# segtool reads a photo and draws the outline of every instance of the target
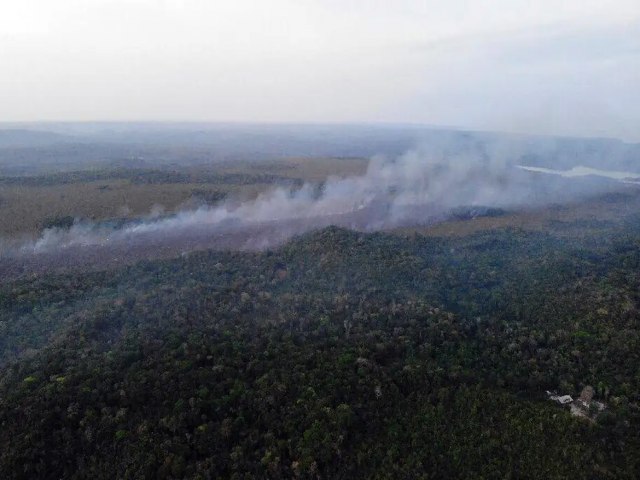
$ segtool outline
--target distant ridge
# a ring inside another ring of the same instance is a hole
[[[16,148],[23,147],[46,146],[56,144],[74,142],[74,138],[66,135],[45,131],[22,129],[0,129],[0,148]]]

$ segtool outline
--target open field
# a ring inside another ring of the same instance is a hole
[[[207,250],[228,251],[260,251],[276,248],[297,236],[331,225],[339,226],[361,231],[368,231],[368,211],[366,210],[321,218],[314,217],[244,224],[228,224],[212,229],[210,225],[189,225],[164,231],[159,236],[156,229],[118,237],[118,230],[111,230],[113,236],[95,241],[88,237],[86,244],[81,242],[60,248],[44,249],[25,254],[8,254],[0,257],[0,269],[6,279],[44,273],[72,271],[87,271],[119,268],[143,260],[168,259],[188,255],[192,252]],[[489,216],[452,220],[436,215],[429,219],[425,217],[422,226],[385,229],[385,233],[410,239],[427,237],[448,239],[463,238],[479,234],[496,235],[507,232],[519,232],[544,235],[572,242],[606,242],[638,221],[640,209],[640,189],[633,188],[623,193],[602,195],[582,202],[562,206],[556,205]]]
[[[116,218],[138,218],[160,213],[168,213],[205,204],[212,205],[230,196],[246,199],[251,198],[276,185],[299,185],[305,182],[319,183],[331,176],[349,176],[363,174],[369,161],[362,159],[305,159],[299,158],[264,162],[226,162],[208,166],[187,167],[180,169],[138,169],[88,170],[38,176],[12,177],[0,177],[0,237],[35,236],[48,224],[60,218],[71,217],[98,221]]]
[[[459,220],[449,220],[430,225],[394,229],[393,233],[411,235],[417,234],[436,237],[463,237],[479,232],[510,228],[549,233],[553,235],[564,236],[592,235],[601,229],[622,225],[628,217],[640,212],[640,188],[633,186],[623,189],[618,193],[600,195],[587,200],[563,205],[556,205],[520,210],[509,211],[499,216],[480,216],[476,218]]]

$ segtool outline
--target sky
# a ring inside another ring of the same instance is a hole
[[[0,0],[0,121],[169,121],[410,123],[544,134],[613,137],[640,142],[640,0],[446,0],[350,0]]]

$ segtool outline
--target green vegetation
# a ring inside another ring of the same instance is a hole
[[[144,262],[115,271],[31,277],[0,285],[0,425],[0,471],[4,478],[635,478],[640,471],[640,217],[632,215],[614,223],[579,221],[579,236],[571,221],[556,225],[553,234],[510,228],[448,238],[358,233],[331,227],[297,239],[276,251],[260,253],[203,252],[168,261]],[[575,396],[587,384],[608,407],[595,423],[571,416],[569,411],[546,399],[546,388]]]

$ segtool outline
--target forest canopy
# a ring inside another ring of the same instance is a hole
[[[640,216],[629,215],[621,222],[565,222],[554,233],[505,228],[456,237],[363,233],[332,227],[307,234],[278,249],[260,253],[194,252],[179,259],[143,262],[116,270],[31,276],[1,285],[0,470],[5,478],[283,478],[494,478],[509,473],[519,478],[613,477],[636,478],[640,467],[639,348]],[[595,398],[607,407],[592,420],[572,416],[569,410],[547,399],[546,389],[577,397],[586,385],[594,386]]]

